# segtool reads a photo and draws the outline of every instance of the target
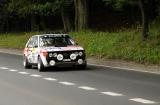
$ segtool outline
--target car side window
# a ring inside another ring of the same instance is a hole
[[[36,48],[38,47],[38,37],[36,36],[37,37],[33,37],[33,47]]]
[[[36,36],[37,37],[32,37],[29,41],[27,45],[28,48],[33,48],[34,46],[34,48],[38,47],[38,37]]]
[[[30,38],[27,45],[27,48],[32,48],[33,47],[32,43],[33,45],[33,40],[34,39]]]

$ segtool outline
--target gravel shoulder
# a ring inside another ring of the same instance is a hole
[[[160,74],[160,65],[154,65],[140,64],[128,61],[118,60],[110,60],[102,59],[92,58],[88,58],[87,61],[89,65],[99,66],[111,68],[125,70],[129,70],[143,72],[151,73],[156,74]],[[0,48],[0,52],[5,53],[13,54],[18,55],[22,55],[23,51],[23,50],[14,49]]]

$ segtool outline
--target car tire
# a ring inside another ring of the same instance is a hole
[[[37,68],[39,72],[40,72],[44,71],[44,67],[45,68],[42,61],[40,57],[38,57],[38,61]]]
[[[32,67],[33,66],[29,64],[27,57],[24,56],[23,61],[23,65],[25,69],[28,69]]]

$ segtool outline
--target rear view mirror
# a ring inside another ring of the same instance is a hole
[[[38,46],[39,45],[35,45],[34,48],[37,48]]]

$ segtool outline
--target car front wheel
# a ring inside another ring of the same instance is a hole
[[[23,60],[23,64],[24,68],[28,69],[32,67],[33,66],[29,64],[27,57],[24,56]]]
[[[38,57],[38,62],[37,67],[39,72],[42,72],[44,70],[44,66],[40,57]]]

